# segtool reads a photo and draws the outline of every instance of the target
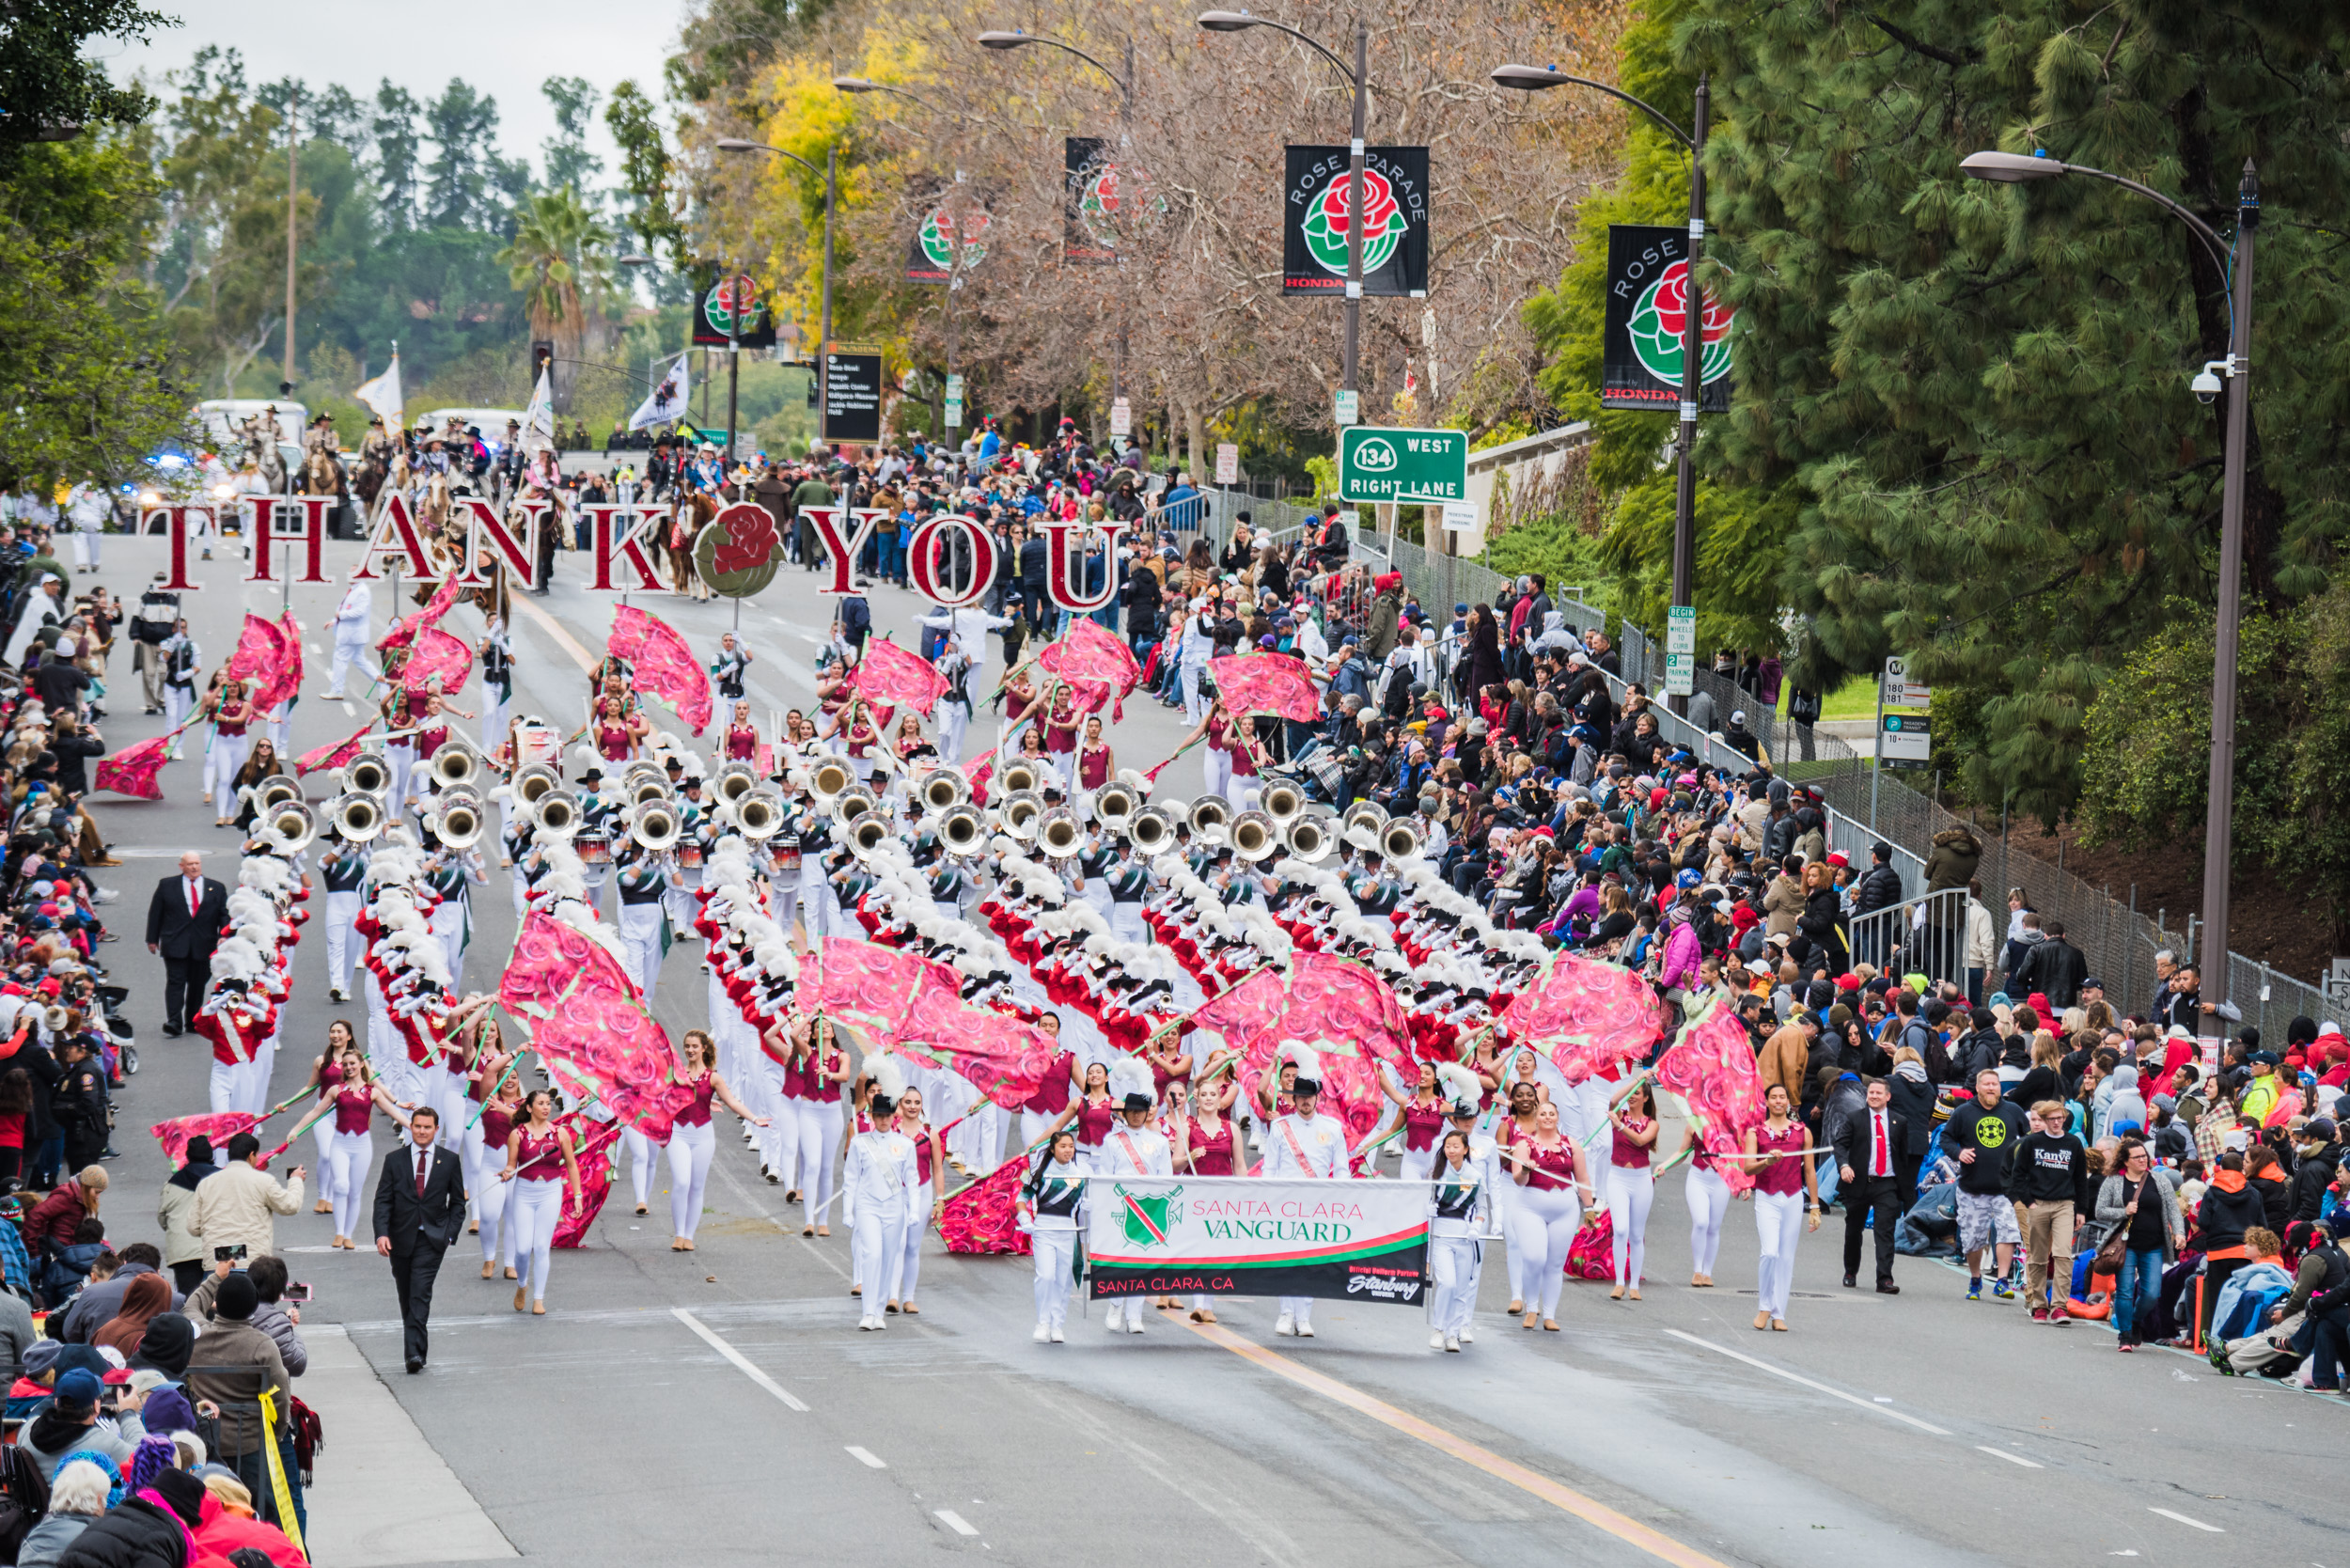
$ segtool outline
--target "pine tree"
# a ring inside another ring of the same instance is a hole
[[[1708,165],[1713,221],[1705,279],[1724,289],[1743,317],[1731,416],[1709,424],[1703,456],[1713,478],[1793,498],[1778,588],[1812,628],[1796,678],[1824,687],[1899,651],[1937,689],[1938,741],[1978,798],[2054,819],[2079,797],[2086,717],[2106,678],[2138,645],[2215,597],[2223,405],[2200,405],[2186,382],[2226,349],[2226,280],[2189,230],[2145,199],[2085,179],[1999,188],[1965,180],[1957,161],[1977,149],[2035,149],[2146,181],[2232,233],[2238,166],[2258,160],[2263,195],[2246,583],[2257,601],[2287,602],[2316,589],[2345,529],[2342,464],[2350,400],[2332,331],[2344,307],[2342,214],[2350,190],[2342,11],[2319,3],[2224,8],[2127,0],[2097,8],[2041,0],[1899,0],[1865,10],[1819,0],[1762,8],[1723,0],[1690,0],[1673,30],[1676,65],[1711,71],[1716,122]]]

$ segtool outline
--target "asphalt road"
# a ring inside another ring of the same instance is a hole
[[[1093,1558],[1141,1564],[1944,1563],[2138,1560],[2341,1563],[2339,1473],[2350,1412],[2159,1351],[2122,1359],[2103,1328],[2036,1329],[2017,1307],[1966,1303],[1959,1275],[1904,1259],[1899,1298],[1838,1289],[1840,1218],[1803,1243],[1788,1335],[1750,1330],[1757,1239],[1746,1207],[1731,1213],[1712,1292],[1688,1288],[1680,1176],[1660,1184],[1646,1302],[1612,1304],[1601,1285],[1569,1285],[1558,1334],[1525,1333],[1502,1315],[1507,1275],[1489,1253],[1477,1343],[1459,1356],[1430,1353],[1418,1310],[1325,1302],[1314,1341],[1273,1339],[1271,1302],[1230,1302],[1219,1331],[1155,1318],[1143,1337],[1106,1336],[1096,1311],[1058,1347],[1034,1345],[1027,1261],[925,1256],[918,1317],[863,1335],[847,1294],[847,1233],[814,1242],[780,1229],[780,1202],[724,1115],[698,1253],[667,1251],[665,1168],[650,1218],[631,1215],[624,1180],[584,1248],[556,1255],[544,1319],[513,1314],[509,1286],[478,1279],[478,1251],[462,1243],[442,1276],[430,1369],[404,1376],[391,1280],[372,1253],[328,1253],[330,1221],[306,1212],[280,1223],[280,1244],[318,1294],[311,1321],[340,1323],[438,1453],[523,1558],[572,1564],[904,1561],[956,1551],[1056,1567]],[[147,898],[183,847],[206,849],[213,874],[234,875],[232,835],[213,828],[190,760],[166,770],[164,801],[98,806],[127,863],[100,876],[123,891],[106,960],[130,985],[145,1066],[121,1097],[110,1218],[122,1240],[152,1234],[149,1200],[167,1172],[147,1124],[205,1107],[206,1047],[160,1038],[161,965],[138,946]],[[556,592],[518,617],[519,705],[571,722],[611,612],[566,556]],[[812,698],[811,655],[830,616],[810,577],[791,569],[744,614],[760,713]],[[324,999],[322,940],[301,945],[273,1099],[294,1091],[337,1010]],[[274,615],[281,596],[215,558],[188,604],[210,664],[227,653],[243,609]],[[486,988],[513,935],[503,877],[493,869],[465,979]],[[347,734],[357,719],[321,698],[326,643],[313,630],[296,749]],[[1114,731],[1124,760],[1150,765],[1182,734],[1179,716],[1143,700]],[[673,1031],[704,1021],[692,946],[671,952],[655,1011]],[[104,582],[129,598],[163,557],[160,541],[108,540]],[[153,733],[121,650],[105,736],[118,746]],[[730,606],[638,600],[710,649]],[[875,619],[908,641],[919,604],[881,588]],[[293,590],[305,624],[323,626],[340,587]],[[413,1561],[455,1556],[420,1529]],[[357,546],[335,544],[329,565],[346,571]],[[469,607],[450,626],[478,634]]]

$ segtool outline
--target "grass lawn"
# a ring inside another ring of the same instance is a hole
[[[1854,677],[1825,698],[1822,720],[1868,719],[1874,717],[1877,683],[1874,678],[1863,675]],[[1792,694],[1792,683],[1782,683],[1778,712],[1783,715]]]

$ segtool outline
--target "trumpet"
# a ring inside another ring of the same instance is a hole
[[[433,826],[436,835],[446,846],[461,850],[469,847],[478,839],[483,830],[485,815],[480,798],[469,790],[451,788],[441,796]]]
[[[1037,792],[1041,787],[1042,780],[1038,768],[1031,762],[1024,759],[1016,759],[1006,765],[1000,776],[1001,785],[1007,794]]]
[[[289,856],[299,855],[314,841],[318,829],[317,823],[308,806],[298,798],[283,802],[263,813],[261,837],[269,840],[276,850]]]
[[[265,813],[289,801],[300,801],[303,797],[301,786],[293,779],[282,775],[274,775],[263,780],[258,792],[258,811]]]
[[[1116,829],[1133,816],[1141,804],[1135,791],[1125,783],[1114,780],[1105,784],[1095,793],[1093,807],[1097,819],[1109,828]]]
[[[737,823],[744,837],[754,842],[762,842],[779,831],[784,823],[783,801],[773,789],[760,787],[747,792],[736,800],[734,807]]]
[[[1230,844],[1238,857],[1254,862],[1265,858],[1278,847],[1278,829],[1272,816],[1261,810],[1252,810],[1242,814],[1231,822],[1230,832]]]
[[[392,773],[388,758],[383,751],[368,746],[359,751],[342,771],[340,781],[344,792],[381,796],[390,789]]]
[[[1387,820],[1387,812],[1373,801],[1364,800],[1357,803],[1346,811],[1341,821],[1342,829],[1350,834],[1359,830],[1367,834],[1375,835]]]
[[[374,794],[359,792],[347,792],[335,799],[326,808],[327,819],[341,839],[351,843],[363,843],[372,840],[384,832],[387,820],[382,800]]]
[[[1082,842],[1083,831],[1073,811],[1066,808],[1055,808],[1037,818],[1037,840],[1048,855],[1058,858],[1075,855]]]
[[[863,816],[876,811],[878,805],[875,795],[862,787],[854,787],[834,797],[830,804],[830,811],[836,822],[845,825]]]
[[[445,790],[470,789],[482,770],[482,761],[478,753],[452,729],[446,741],[435,751],[431,764],[431,777],[436,786]]]
[[[942,845],[950,855],[964,856],[980,852],[988,838],[984,815],[979,808],[966,802],[950,807],[939,821],[938,831]]]
[[[1298,817],[1305,809],[1306,801],[1302,792],[1295,785],[1283,781],[1276,781],[1267,785],[1261,795],[1261,810],[1277,824],[1285,826]]]
[[[672,849],[682,836],[682,824],[677,814],[665,803],[640,805],[630,831],[632,839],[647,851],[659,853]]]
[[[1149,806],[1135,813],[1122,826],[1127,837],[1136,848],[1147,855],[1154,855],[1171,841],[1177,825],[1174,816],[1164,807]]]
[[[1022,791],[1007,795],[1000,808],[1000,819],[1007,834],[1025,842],[1033,840],[1038,831],[1037,818],[1044,810],[1041,797],[1031,791]]]
[[[562,788],[561,776],[556,770],[544,764],[531,764],[520,770],[514,776],[512,790],[515,799],[525,807],[533,805],[549,790]]]
[[[849,826],[847,842],[851,852],[861,861],[869,860],[878,846],[891,835],[890,824],[877,812],[868,812],[859,815]]]
[[[1417,858],[1420,852],[1421,837],[1418,828],[1407,819],[1391,819],[1380,832],[1378,841],[1382,855],[1390,861],[1404,861]]]
[[[1229,803],[1220,795],[1201,795],[1192,803],[1187,815],[1188,825],[1196,836],[1205,837],[1230,823],[1233,815]]]
[[[1328,829],[1326,817],[1318,815],[1301,815],[1290,823],[1284,831],[1284,844],[1290,855],[1308,863],[1318,862],[1330,855],[1337,844],[1335,839]]]
[[[567,839],[575,836],[584,825],[584,812],[579,797],[569,789],[557,787],[543,792],[532,807],[532,824],[535,830],[554,838]]]
[[[720,770],[713,784],[715,798],[731,803],[738,801],[745,794],[759,787],[760,779],[757,772],[744,763],[731,762]]]
[[[921,798],[928,808],[943,812],[970,799],[971,791],[967,778],[959,768],[937,768],[926,776],[920,787]]]
[[[821,808],[831,805],[834,800],[851,789],[855,781],[852,770],[838,758],[827,758],[816,765],[809,776],[809,789],[815,805]]]

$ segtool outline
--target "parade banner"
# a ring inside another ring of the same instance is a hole
[[[1687,235],[1682,227],[1610,225],[1604,320],[1602,407],[1676,410],[1683,394],[1683,359],[1689,288]],[[1708,293],[1702,300],[1700,412],[1726,413],[1730,407],[1731,332],[1735,313],[1731,306]]]
[[[435,626],[455,604],[460,589],[460,581],[453,573],[435,591],[431,599],[415,616],[397,619],[378,645],[379,651],[388,651],[409,645],[423,629]]]
[[[1087,1184],[1087,1252],[1093,1299],[1188,1293],[1300,1296],[1420,1305],[1428,1279],[1429,1188],[1423,1182],[1340,1182],[1236,1177],[1182,1178],[1094,1176]]]
[[[266,715],[280,703],[298,695],[304,669],[301,627],[289,609],[282,615],[278,624],[283,655],[276,670],[253,699],[256,710]]]
[[[618,605],[607,643],[607,651],[630,663],[635,691],[666,701],[698,738],[712,720],[713,701],[707,673],[682,637],[663,621],[631,605]]]
[[[1104,137],[1065,137],[1065,196],[1063,261],[1071,265],[1109,265],[1117,262],[1120,166],[1109,158],[1109,144]]]
[[[1663,1033],[1667,1014],[1653,986],[1637,972],[1616,964],[1559,951],[1550,957],[1543,973],[1512,1002],[1501,1017],[1512,1044],[1530,1047],[1549,1057],[1571,1085],[1613,1073],[1621,1064],[1643,1057]]]
[[[417,629],[410,652],[397,673],[413,698],[420,700],[437,682],[444,697],[454,697],[464,686],[472,666],[472,651],[464,641],[436,627],[428,626]]]
[[[227,677],[246,682],[252,693],[258,693],[273,685],[289,655],[287,628],[246,612],[239,640],[230,657],[227,670]]]
[[[986,258],[985,237],[993,217],[982,208],[973,205],[959,212],[936,192],[920,208],[921,216],[909,242],[904,275],[907,282],[929,285],[947,285],[949,280],[973,272]]]
[[[773,349],[777,338],[774,315],[758,282],[746,275],[716,278],[697,291],[692,317],[692,344],[701,347],[725,347],[730,342],[740,349]]]
[[[693,1092],[673,1080],[674,1053],[664,1031],[646,1011],[636,986],[611,952],[593,936],[541,911],[533,911],[525,918],[499,984],[499,1001],[514,1017],[529,1021],[531,1048],[555,1071],[590,1090],[619,1119],[656,1142],[667,1140],[677,1112],[691,1101]]]
[[[1712,1000],[1682,1029],[1674,1044],[1660,1056],[1652,1074],[1655,1085],[1684,1098],[1697,1144],[1715,1159],[1714,1166],[1734,1196],[1753,1186],[1753,1178],[1728,1156],[1743,1154],[1745,1134],[1762,1125],[1765,1116],[1763,1087],[1746,1028],[1731,1009]]]
[[[1292,655],[1261,651],[1212,658],[1208,664],[1222,705],[1234,715],[1272,714],[1308,725],[1321,719],[1321,696],[1304,661]]]
[[[294,760],[295,775],[299,776],[325,768],[339,768],[347,764],[359,748],[360,743],[375,724],[371,718],[343,741],[328,744],[300,755]]]
[[[1428,287],[1429,152],[1426,147],[1373,147],[1366,149],[1362,207],[1362,293],[1367,297],[1424,297]],[[1349,265],[1350,153],[1345,146],[1287,147],[1283,194],[1284,293],[1343,297]]]
[[[169,734],[138,742],[97,764],[93,781],[95,789],[149,800],[161,800],[160,772],[167,760],[171,740],[180,732],[177,729]]]
[[[802,1010],[831,1014],[862,1033],[873,1047],[894,1049],[926,1059],[964,1078],[999,1105],[1012,1109],[1033,1096],[1059,1049],[1055,1041],[1026,1022],[962,1001],[959,974],[948,966],[902,950],[854,938],[827,937],[818,961],[804,971],[796,1005]]]

